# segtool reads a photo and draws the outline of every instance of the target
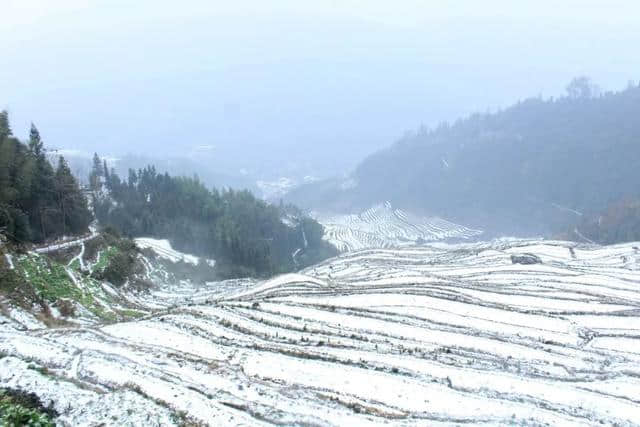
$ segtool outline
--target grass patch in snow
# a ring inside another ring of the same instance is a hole
[[[33,288],[23,276],[16,270],[12,270],[2,267],[0,270],[0,293],[6,296],[11,301],[23,308],[30,309],[34,303],[41,305],[43,302]]]
[[[109,246],[104,250],[99,253],[99,259],[93,267],[93,271],[96,273],[100,273],[104,271],[109,264],[111,259],[118,253],[118,249],[114,246]]]
[[[116,309],[117,313],[122,316],[126,318],[139,318],[144,316],[148,314],[147,312],[131,309]]]
[[[80,272],[81,270],[81,266],[79,261],[77,258],[73,260],[69,266],[71,268],[76,271]]]
[[[107,281],[118,288],[134,277],[136,270],[140,270],[141,267],[137,261],[139,250],[131,239],[115,239],[110,236],[111,243],[100,255],[99,260],[93,268],[93,276],[97,279]]]
[[[53,420],[58,414],[51,408],[45,407],[35,393],[27,393],[22,391],[9,389],[0,389],[0,425],[5,426],[29,426],[52,427],[56,426]]]
[[[23,271],[25,277],[34,287],[40,296],[48,301],[53,302],[60,298],[69,298],[78,301],[82,298],[82,292],[74,284],[63,266],[55,262],[44,256],[29,254],[18,258],[17,262],[19,269]]]
[[[112,302],[112,297],[103,291],[99,282],[88,276],[72,271],[77,282],[77,286],[63,265],[56,262],[45,256],[30,254],[19,257],[17,261],[18,270],[23,272],[24,278],[33,288],[39,297],[51,303],[55,303],[62,300],[71,300],[83,306],[99,318],[107,320],[116,320],[113,312],[97,302],[95,296],[98,296],[107,303]]]

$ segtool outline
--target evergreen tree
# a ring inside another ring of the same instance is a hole
[[[113,226],[127,236],[150,236],[169,239],[174,247],[180,250],[216,260],[219,273],[223,277],[252,275],[265,276],[293,270],[318,261],[335,254],[335,249],[320,238],[315,238],[318,232],[322,237],[323,227],[309,217],[293,227],[283,224],[284,206],[270,205],[254,197],[250,192],[229,190],[221,192],[207,189],[197,178],[171,177],[167,174],[158,174],[153,165],[138,171],[130,170],[127,181],[122,183],[113,170],[109,176],[110,198],[96,198],[94,205],[97,218],[103,226]],[[304,247],[305,256],[298,261],[292,260],[292,253]],[[313,237],[307,248],[304,243],[303,231]]]
[[[33,178],[31,182],[30,200],[28,202],[29,208],[27,211],[30,218],[30,222],[34,227],[32,230],[33,236],[36,241],[41,241],[56,234],[55,231],[59,225],[59,214],[58,210],[54,208],[55,204],[55,193],[53,177],[54,174],[53,169],[46,158],[43,142],[35,125],[31,124],[29,140],[29,153],[35,163]]]
[[[12,133],[9,122],[8,113],[6,110],[2,110],[4,111],[0,111],[0,141],[4,140],[3,139],[12,135]]]
[[[29,138],[29,148],[32,153],[37,157],[43,155],[43,143],[41,139],[39,131],[33,123],[31,123],[30,133]]]
[[[109,187],[109,170],[108,168],[106,159],[103,159],[103,168],[102,170],[104,174],[105,182],[105,186]]]
[[[55,185],[58,205],[61,213],[61,222],[63,235],[68,231],[74,234],[85,230],[89,224],[91,219],[87,208],[86,199],[80,190],[76,180],[73,176],[69,167],[63,156],[60,156],[58,166],[55,175]]]
[[[89,177],[89,185],[91,190],[95,192],[101,190],[102,186],[102,179],[101,179],[104,175],[103,163],[97,153],[94,153],[92,170]]]
[[[11,135],[7,115],[5,111],[0,116],[0,191],[0,226],[11,239],[20,242],[39,242],[49,238],[53,238],[69,233],[80,233],[85,231],[92,218],[85,199],[65,162],[61,160],[55,173],[46,156],[44,146],[37,128],[32,124],[28,144],[23,144]]]

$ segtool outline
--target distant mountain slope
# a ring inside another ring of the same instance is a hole
[[[368,209],[359,214],[324,216],[320,215],[316,218],[325,228],[324,239],[335,246],[342,252],[370,248],[382,248],[407,244],[412,244],[420,240],[429,241],[448,239],[464,239],[479,235],[481,231],[470,229],[436,217],[419,217],[398,209],[394,209],[389,201]]]
[[[580,218],[581,214],[600,211],[612,202],[625,196],[639,194],[638,169],[640,155],[640,88],[632,86],[623,91],[594,97],[587,91],[572,91],[570,96],[553,100],[529,99],[500,112],[492,114],[477,114],[450,125],[446,124],[431,130],[422,130],[365,159],[349,177],[316,183],[293,190],[287,200],[311,209],[363,209],[381,200],[389,200],[396,206],[413,211],[440,216],[496,233],[545,233],[560,229]]]

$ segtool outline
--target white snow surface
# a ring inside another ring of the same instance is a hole
[[[165,239],[143,238],[136,238],[135,241],[136,245],[142,249],[149,248],[153,250],[157,255],[165,259],[167,259],[173,262],[183,261],[194,265],[198,264],[199,257],[178,251],[173,249],[169,241]],[[211,266],[215,265],[215,260],[205,259],[204,261]]]
[[[36,247],[34,251],[37,253],[42,254],[53,252],[81,245],[85,242],[94,238],[99,235],[95,229],[91,229],[87,235],[80,237],[74,237],[70,238],[64,237],[57,241],[47,244],[43,246]]]
[[[255,183],[262,193],[262,198],[266,200],[276,199],[276,198],[284,196],[285,194],[298,185],[295,180],[287,177],[280,177],[279,179],[271,181],[259,180]]]
[[[34,392],[61,412],[60,422],[70,425],[179,425],[181,416],[205,425],[463,425],[640,425],[640,272],[632,243],[605,247],[550,241],[505,240],[481,243],[376,249],[351,252],[302,271],[259,282],[238,280],[199,286],[167,284],[139,297],[138,303],[147,306],[151,314],[135,321],[70,328],[29,330],[0,327],[0,383]],[[540,265],[511,264],[512,253],[534,253],[544,261]],[[47,375],[28,366],[47,367]]]
[[[392,207],[391,202],[385,202],[366,210],[359,214],[339,215],[331,215],[315,214],[316,218],[325,228],[324,238],[342,252],[372,248],[379,248],[392,247],[413,244],[420,240],[428,242],[451,239],[467,239],[480,235],[481,231],[468,228],[437,217],[421,217]]]
[[[5,254],[5,258],[8,266],[10,270],[13,270],[15,268],[11,254],[7,254],[9,253]]]

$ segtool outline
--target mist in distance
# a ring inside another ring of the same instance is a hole
[[[528,96],[558,96],[573,76],[587,74],[604,89],[622,89],[640,66],[637,4],[630,1],[509,2],[505,1],[421,2],[349,1],[312,3],[291,1],[188,2],[148,1],[79,1],[11,0],[3,5],[0,32],[0,107],[9,110],[16,135],[26,139],[30,121],[36,123],[49,147],[91,154],[96,151],[105,156],[156,158],[185,157],[240,185],[286,177],[300,181],[348,173],[367,155],[394,142],[407,131],[455,119],[479,111],[496,110]]]
[[[230,0],[0,0],[0,425],[189,425],[547,425],[640,426],[640,61],[639,2],[615,0]]]

